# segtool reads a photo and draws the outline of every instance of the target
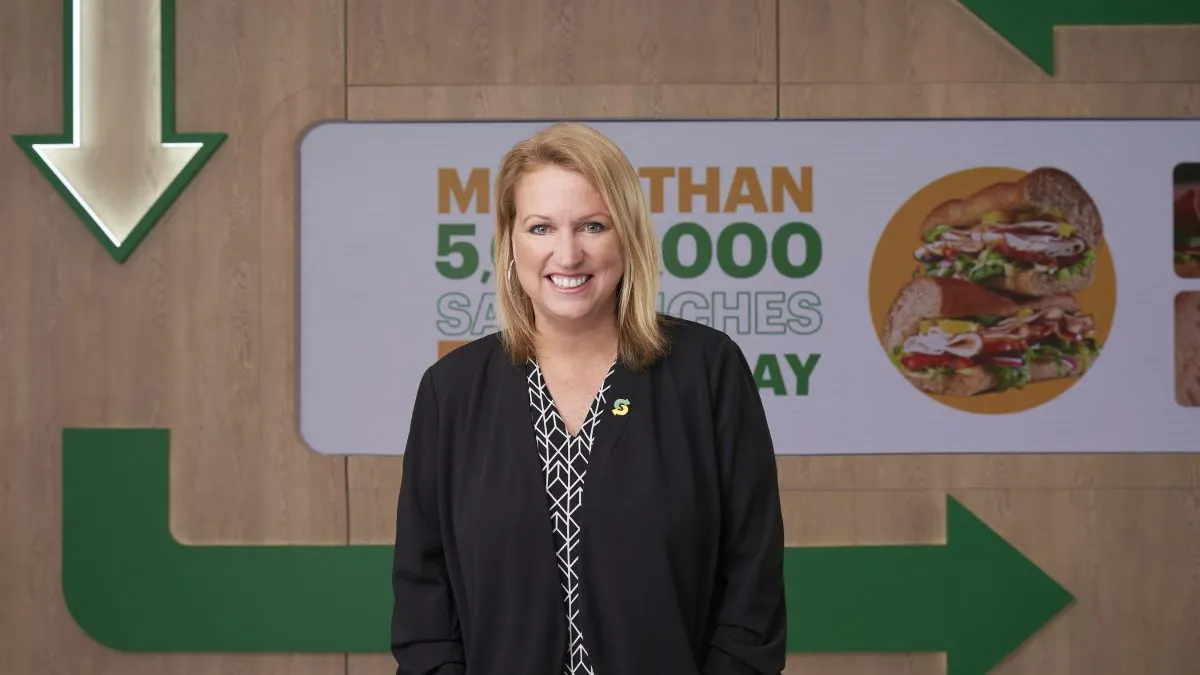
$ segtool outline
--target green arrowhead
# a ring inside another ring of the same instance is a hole
[[[790,549],[785,560],[789,611],[789,647],[790,651],[851,652],[947,652],[948,675],[981,675],[989,671],[1074,599],[1069,593],[952,497],[947,498],[947,544],[939,545],[856,546]]]
[[[390,545],[182,545],[169,531],[169,431],[160,429],[66,429],[63,433],[63,494],[62,577],[66,603],[77,624],[98,642],[119,650],[162,652],[387,652],[390,611]],[[1070,595],[953,499],[948,500],[948,545],[868,546],[788,549],[786,559],[790,652],[891,651],[949,651],[949,675],[984,674],[1070,602]]]
[[[1054,30],[1056,26],[1127,26],[1200,24],[1200,1],[1194,0],[961,0],[963,5],[1049,74],[1054,73]]]
[[[96,0],[63,0],[63,111],[62,132],[50,135],[13,135],[15,142],[117,262],[124,262],[225,140],[224,133],[180,134],[175,127],[175,0],[158,0],[155,13],[146,12],[144,2],[101,3]]]

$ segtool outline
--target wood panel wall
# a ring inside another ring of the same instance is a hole
[[[1196,117],[1200,112],[1200,27],[1076,28],[1057,32],[1058,75],[1049,78],[953,0],[471,0],[459,3],[406,0],[177,0],[178,128],[228,131],[230,139],[126,265],[116,266],[11,141],[0,142],[0,660],[4,675],[218,675],[382,675],[391,671],[390,657],[331,654],[132,655],[101,648],[79,631],[63,605],[60,580],[60,429],[65,426],[169,426],[172,430],[171,527],[186,542],[390,542],[395,492],[401,479],[397,458],[326,458],[310,452],[296,435],[295,142],[306,126],[321,120],[562,117],[789,118],[817,117],[1070,116]],[[1200,456],[925,456],[781,458],[788,544],[936,542],[944,538],[944,495],[949,491],[1080,598],[997,670],[995,675],[1168,675],[1200,672]],[[5,134],[57,132],[61,113],[61,5],[47,0],[0,2],[0,128]],[[932,675],[945,672],[940,655],[793,656],[786,673]]]

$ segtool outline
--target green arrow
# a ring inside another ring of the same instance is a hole
[[[856,546],[788,549],[784,569],[788,580],[789,650],[800,652],[947,652],[947,675],[981,675],[988,672],[1073,600],[1069,593],[951,496],[947,501],[947,544],[939,545]]]
[[[97,0],[63,0],[63,130],[54,135],[14,135],[13,139],[116,261],[123,263],[227,137],[220,133],[180,134],[175,129],[175,0],[127,0],[108,4]]]
[[[1200,3],[1196,0],[961,0],[963,5],[1049,74],[1054,72],[1054,30],[1056,26],[1132,26],[1200,24]]]
[[[194,546],[180,544],[169,530],[169,431],[156,429],[108,430],[66,429],[63,433],[62,583],[66,605],[79,626],[99,643],[119,650],[163,652],[360,652],[387,651],[389,638],[391,546],[370,545]]]
[[[63,504],[62,577],[66,604],[78,625],[98,642],[119,650],[161,652],[387,652],[391,608],[390,581],[391,545],[182,545],[169,531],[169,431],[160,429],[66,429],[63,433]],[[1072,600],[1069,594],[951,497],[948,501],[948,545],[920,545],[789,548],[785,561],[789,612],[789,652],[948,651],[950,675],[981,675],[1003,659]]]

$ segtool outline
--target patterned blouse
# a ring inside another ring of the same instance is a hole
[[[536,361],[530,360],[527,379],[531,411],[546,488],[567,622],[569,647],[563,671],[564,675],[593,675],[593,669],[580,626],[577,622],[579,590],[578,586],[576,544],[579,537],[579,525],[574,516],[582,500],[583,485],[596,426],[606,405],[606,395],[614,367],[610,369],[588,412],[585,421],[576,436],[571,437],[554,404],[552,396]]]

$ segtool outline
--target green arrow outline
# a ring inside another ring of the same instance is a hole
[[[791,581],[842,577],[843,584],[790,584],[788,594],[789,620],[789,652],[946,652],[948,675],[983,675],[999,664],[1075,600],[1069,592],[951,495],[947,495],[945,542],[934,544],[873,545],[789,548],[786,553],[785,576]],[[798,611],[798,607],[820,607],[816,614]]]
[[[73,144],[74,77],[73,54],[74,39],[73,20],[74,4],[85,0],[63,0],[63,67],[62,90],[62,131],[56,134],[15,135],[11,137],[92,234],[118,263],[124,263],[145,237],[227,138],[227,134],[219,132],[203,133],[181,133],[176,130],[175,21],[175,0],[159,0],[161,11],[161,45],[160,56],[162,101],[161,112],[162,143],[200,143],[200,149],[151,206],[121,245],[117,246],[32,146],[43,144]]]
[[[392,545],[184,545],[171,535],[169,521],[169,429],[65,428],[62,435],[62,579],[65,602],[76,623],[96,641],[114,649],[145,652],[387,652],[392,599],[389,593]],[[948,494],[946,544],[870,546],[789,547],[785,553],[790,652],[948,652],[948,675],[983,675],[1016,649],[1074,600],[1061,586]]]
[[[1027,0],[1023,2],[1011,0],[960,0],[961,6],[998,34],[1008,43],[1049,75],[1054,75],[1055,59],[1055,29],[1060,26],[1172,26],[1200,24],[1200,3],[1193,0]]]

